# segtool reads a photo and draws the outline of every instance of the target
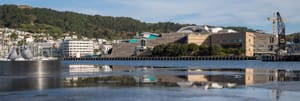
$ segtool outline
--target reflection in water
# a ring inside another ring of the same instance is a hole
[[[123,88],[132,87],[164,87],[177,88],[181,87],[186,88],[210,89],[231,88],[240,87],[245,85],[248,86],[254,86],[258,84],[266,84],[274,82],[278,83],[282,82],[295,81],[300,81],[300,71],[292,70],[279,69],[275,69],[239,68],[235,69],[225,68],[215,68],[211,69],[201,68],[190,68],[158,67],[149,66],[147,67],[115,66],[101,65],[68,65],[59,74],[48,76],[44,74],[35,74],[22,76],[18,75],[0,76],[0,92],[12,91],[27,90],[42,90],[52,88],[60,88],[93,87],[125,87]],[[283,90],[273,86],[269,86],[272,90],[271,94],[275,99],[279,99],[281,95]]]
[[[177,101],[187,100],[191,101],[198,100],[226,100],[230,101],[238,99],[239,100],[285,100],[295,100],[295,98],[299,98],[300,82],[289,82],[292,81],[299,81],[299,71],[294,69],[290,70],[285,68],[271,69],[269,68],[278,68],[274,66],[275,65],[262,68],[253,67],[256,63],[252,64],[247,61],[245,63],[242,67],[235,66],[234,68],[222,68],[215,65],[215,61],[210,63],[205,63],[203,61],[198,62],[204,65],[209,65],[207,68],[194,66],[187,67],[171,67],[139,66],[135,67],[129,66],[88,65],[68,65],[58,72],[54,73],[50,72],[45,74],[46,69],[26,68],[16,68],[12,69],[6,68],[0,68],[0,101],[38,101],[42,100],[75,101],[81,101],[85,100],[94,101],[100,100],[115,101],[119,100],[124,101],[136,101],[141,99],[152,100]],[[234,62],[235,64],[231,64],[232,62],[225,61],[224,64],[231,65],[242,64],[239,62]],[[22,72],[15,73],[16,69]],[[38,71],[38,73],[30,72],[31,71]],[[244,68],[246,67],[252,67],[254,68]]]
[[[50,63],[55,63],[53,62],[47,62],[43,64],[41,63],[43,62],[24,62],[23,64],[27,64],[26,68],[19,64],[20,65],[21,66],[1,67],[0,78],[0,91],[9,91],[28,90],[41,90],[49,88],[58,88],[60,87],[61,77],[60,79],[61,68],[59,65],[55,64],[51,67]],[[42,66],[31,67],[28,65],[32,65],[29,63],[33,63],[32,66],[37,65],[44,65]],[[18,64],[14,64],[14,65],[18,65]]]
[[[0,92],[3,91],[10,91],[27,90],[41,90],[51,88],[59,88],[61,86],[60,81],[61,83],[61,79],[56,77],[47,78],[41,77],[37,77],[35,78],[1,78],[0,81]]]
[[[204,89],[215,88],[228,88],[244,85],[248,85],[261,84],[270,82],[285,81],[299,81],[299,71],[290,71],[278,69],[256,69],[252,68],[240,69],[212,69],[182,68],[160,67],[151,67],[153,66],[145,67],[137,67],[115,66],[99,66],[89,65],[85,66],[81,65],[77,67],[72,65],[72,71],[70,68],[70,72],[78,71],[77,72],[83,71],[86,72],[93,72],[97,74],[92,77],[81,77],[75,76],[64,79],[64,83],[70,86],[77,86],[90,85],[92,84],[97,85],[101,85],[105,84],[107,87],[111,84],[120,84],[118,85],[126,84],[126,86],[137,86],[137,83],[140,87],[144,84],[155,84],[161,86],[164,84],[168,86],[172,85],[176,85],[182,87],[203,87]],[[108,71],[103,70],[103,67],[110,69]],[[105,75],[100,75],[106,72]]]
[[[69,65],[67,69],[69,71],[66,71],[71,73],[86,72],[103,72],[101,71],[106,72],[112,71],[111,67],[107,65],[100,66],[94,65]]]
[[[41,74],[47,74],[45,75],[52,74],[56,75],[59,74],[61,71],[61,66],[59,61],[46,60],[44,61],[0,61],[0,76],[4,76],[2,75],[8,76],[12,75],[13,76],[19,75],[20,76],[24,75]]]

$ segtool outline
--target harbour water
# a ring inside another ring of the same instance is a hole
[[[13,73],[7,74],[0,72],[0,101],[89,101],[142,101],[193,101],[197,100],[228,101],[239,101],[243,100],[258,101],[293,101],[300,98],[300,62],[263,62],[255,60],[243,60],[241,61],[63,61],[61,69],[55,72],[43,73],[23,73],[27,70],[21,69],[16,69],[17,75]],[[7,68],[2,66],[0,70],[7,70]]]

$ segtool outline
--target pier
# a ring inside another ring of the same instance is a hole
[[[262,59],[260,60],[265,61],[270,61],[271,63],[271,61],[275,62],[278,61],[276,62],[285,61],[300,61],[300,55],[289,55],[285,56],[262,56]]]
[[[137,60],[142,61],[151,60],[168,61],[170,60],[174,61],[179,60],[256,60],[258,59],[254,56],[251,57],[247,56],[200,56],[198,57],[83,57],[79,58],[73,57],[64,57],[63,60],[78,61],[110,61],[126,61]]]

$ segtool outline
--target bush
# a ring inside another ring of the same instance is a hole
[[[184,44],[174,43],[171,43],[167,44],[163,44],[155,46],[152,51],[152,55],[155,56],[210,56],[208,55],[216,56],[233,55],[231,54],[238,55],[243,55],[244,51],[243,49],[239,48],[224,48],[220,45],[218,44],[211,46],[213,47],[208,47],[204,45],[201,45],[199,46],[195,44]]]

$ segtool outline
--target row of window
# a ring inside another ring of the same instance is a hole
[[[229,42],[242,42],[242,40],[240,39],[233,39],[231,40],[220,40],[220,43]]]

